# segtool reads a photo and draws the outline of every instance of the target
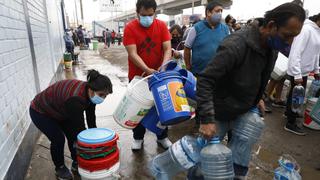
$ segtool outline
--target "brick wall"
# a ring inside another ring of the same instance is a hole
[[[26,18],[23,6],[25,1],[27,5],[31,27],[32,37],[34,43],[35,57],[38,70],[38,75],[40,82],[40,89],[42,90],[46,88],[50,82],[54,74],[63,52],[62,34],[61,15],[57,12],[61,11],[59,6],[53,6],[49,7],[50,14],[57,14],[51,17],[51,22],[48,21],[48,16],[46,8],[46,3],[42,0],[0,0],[0,179],[3,179],[14,158],[17,151],[30,125],[30,119],[28,110],[30,102],[36,94],[36,84],[33,65],[29,40],[30,35],[27,30]],[[56,5],[60,1],[52,0],[47,0],[52,2]],[[53,31],[60,30],[57,32]]]

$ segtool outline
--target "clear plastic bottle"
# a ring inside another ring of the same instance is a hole
[[[293,112],[300,114],[303,112],[303,106],[305,94],[305,90],[303,86],[301,85],[297,85],[293,88],[292,97],[292,104],[291,108]]]
[[[230,143],[230,147],[233,151],[233,158],[234,162],[240,165],[244,166],[248,166],[249,162],[251,158],[251,152],[254,145],[257,142],[261,135],[264,127],[265,125],[264,121],[261,119],[259,110],[255,107],[234,121],[234,127],[232,131],[232,137]]]
[[[220,179],[229,180],[233,180],[234,176],[233,162],[231,150],[224,145],[220,143],[219,137],[215,137],[201,150],[200,154],[201,160],[201,164],[200,166],[202,174],[205,180],[216,180]]]
[[[309,89],[308,92],[307,98],[311,98],[316,97],[316,95],[318,92],[320,88],[320,80],[313,80]]]
[[[280,166],[274,172],[274,180],[300,180],[302,179],[301,176],[298,171],[300,167],[292,157],[288,155],[282,155],[278,161]]]
[[[185,171],[194,166],[200,161],[200,151],[202,146],[200,142],[196,138],[189,136],[185,136],[179,140],[172,145],[167,151],[156,156],[151,162],[150,169],[153,176],[158,180],[167,180],[171,179],[180,172]]]

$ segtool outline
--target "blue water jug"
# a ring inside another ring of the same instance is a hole
[[[320,88],[320,80],[313,80],[309,89],[307,97],[308,98],[316,97],[317,94]]]
[[[291,108],[293,112],[300,114],[302,114],[303,110],[303,106],[305,94],[305,90],[303,86],[301,85],[297,85],[293,88],[292,95],[292,104]]]
[[[275,171],[274,180],[300,180],[302,179],[300,175],[296,169],[296,164],[288,159],[284,158],[286,157],[281,157],[278,162],[279,162],[280,167],[278,167]]]
[[[202,174],[205,180],[216,180],[220,179],[229,180],[233,180],[234,176],[232,153],[230,149],[224,145],[220,143],[219,137],[215,137],[201,150],[200,155],[200,160],[201,158],[200,166]]]
[[[169,180],[173,178],[177,174],[180,172],[185,171],[194,166],[200,161],[200,151],[202,146],[196,138],[189,136],[185,136],[179,140],[172,145],[167,151],[158,155],[152,159],[150,166],[151,174],[158,180]]]
[[[265,125],[264,121],[261,119],[259,110],[255,107],[256,108],[253,108],[248,112],[242,115],[234,121],[234,123],[232,133],[232,137],[230,143],[230,148],[232,149],[233,159],[236,164],[248,167],[250,160],[251,156],[251,152],[254,145],[259,139],[262,133],[263,129]]]

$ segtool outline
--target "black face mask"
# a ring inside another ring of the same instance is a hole
[[[171,40],[172,43],[179,43],[181,40],[181,38],[179,37],[173,37]]]

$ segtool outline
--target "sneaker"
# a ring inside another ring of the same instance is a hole
[[[138,140],[134,139],[134,140],[131,147],[132,151],[138,151],[142,149],[142,146],[144,141],[142,140]]]
[[[161,145],[162,148],[167,149],[172,145],[172,142],[167,138],[163,138],[165,139],[157,140],[157,143]]]
[[[69,169],[64,165],[62,166],[61,166],[58,168],[56,168],[56,173],[55,173],[57,177],[58,180],[72,180],[73,178],[73,176]]]
[[[304,130],[295,124],[290,124],[288,122],[284,128],[286,131],[293,133],[297,135],[303,136],[306,135],[306,131],[305,133]]]
[[[280,101],[278,102],[274,102],[270,105],[272,105],[272,107],[281,108],[286,108],[286,103],[284,101]]]
[[[76,172],[78,172],[78,162],[76,161],[74,161],[72,162],[71,171]]]
[[[271,100],[266,100],[265,103],[265,112],[268,113],[272,113],[272,104]]]

